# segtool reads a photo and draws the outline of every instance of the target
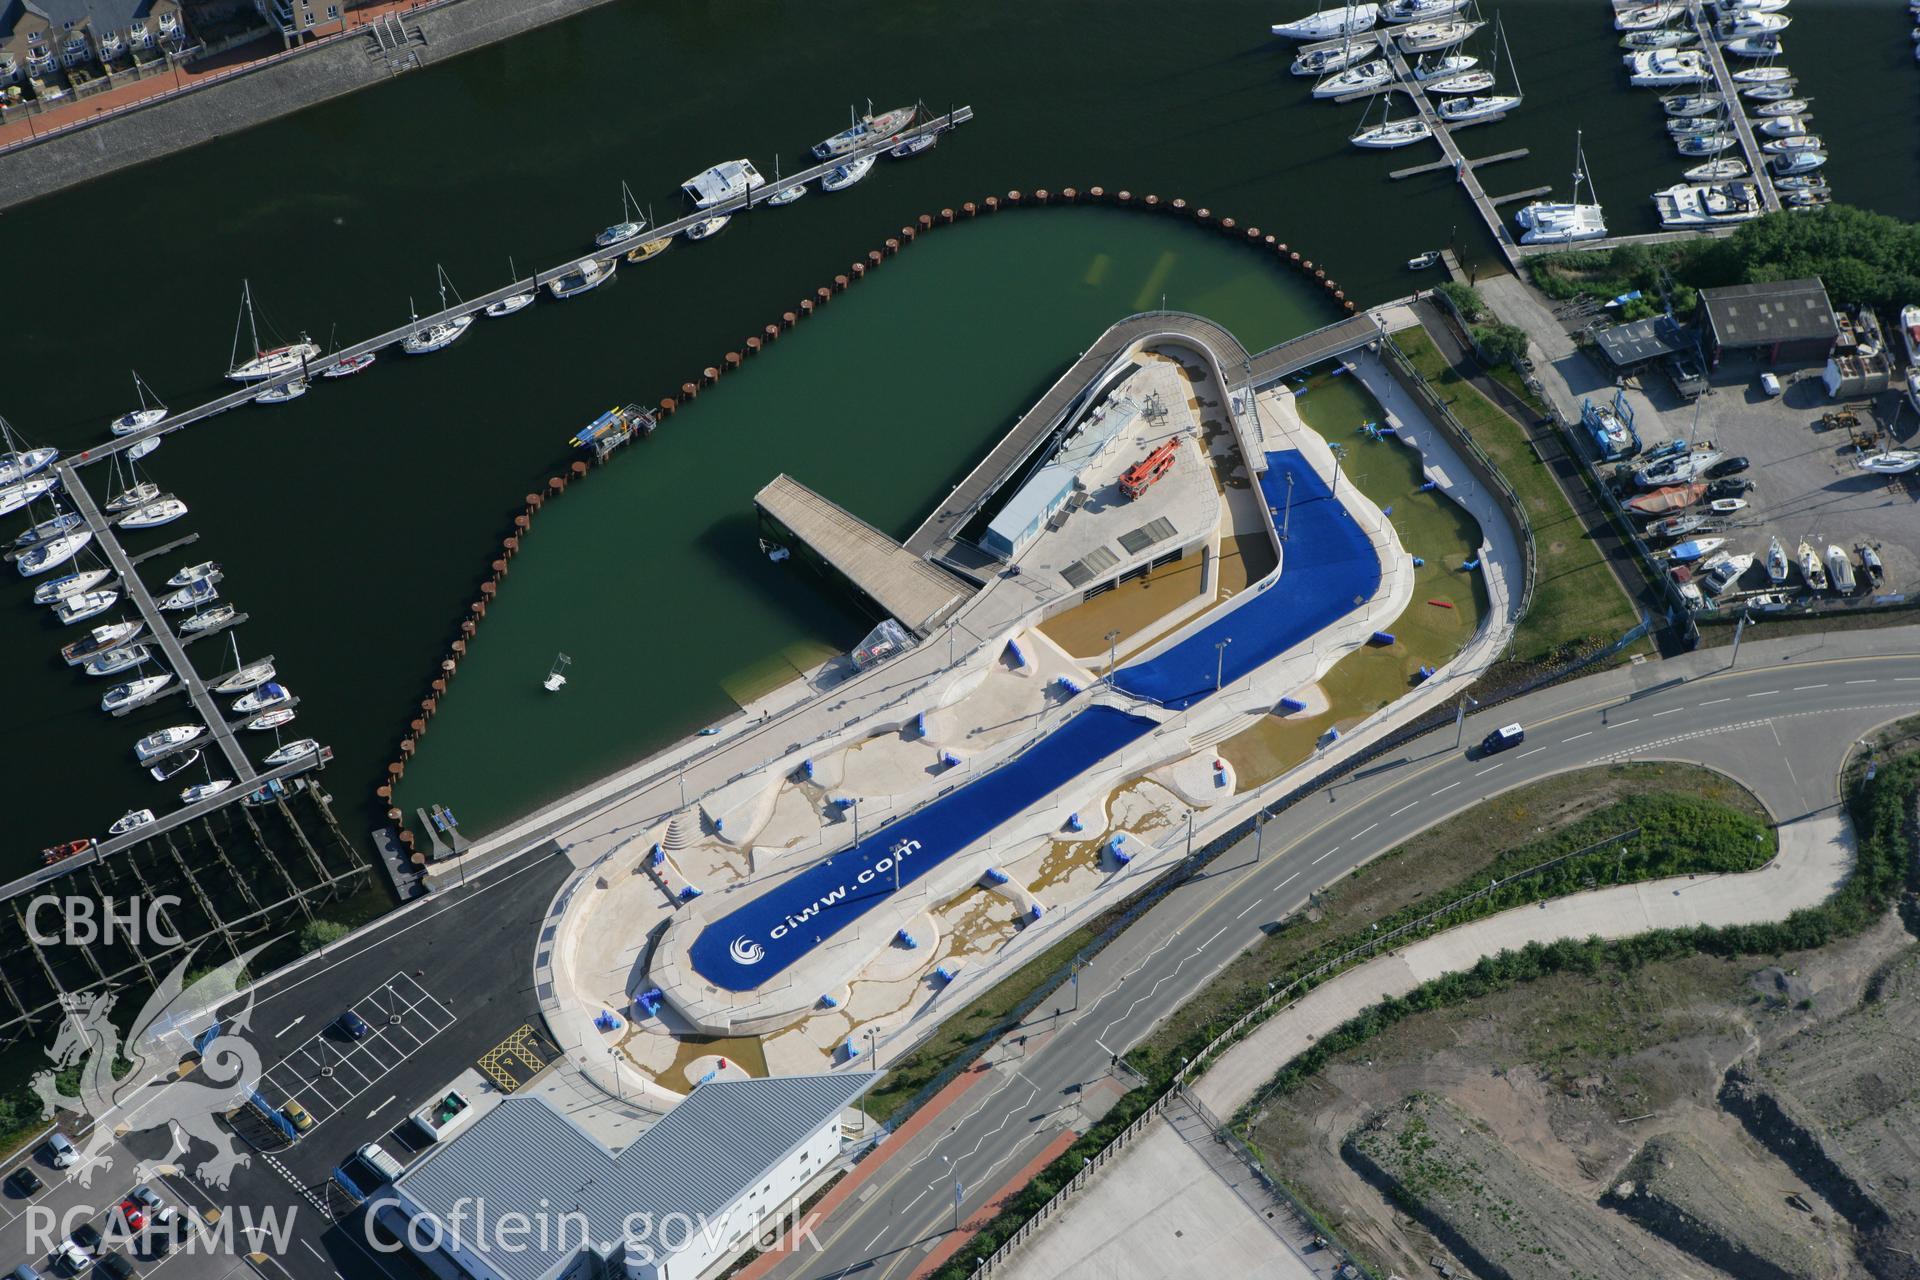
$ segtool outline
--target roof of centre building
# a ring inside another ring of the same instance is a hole
[[[470,1242],[495,1270],[516,1280],[538,1278],[578,1251],[582,1234],[603,1250],[623,1237],[630,1215],[647,1215],[656,1226],[668,1215],[684,1214],[695,1223],[718,1217],[879,1078],[876,1072],[710,1082],[701,1086],[623,1150],[610,1152],[541,1097],[510,1097],[475,1120],[465,1133],[401,1176],[397,1186],[412,1202],[450,1228],[457,1222],[491,1224],[510,1212],[524,1214],[535,1224],[556,1223],[566,1214],[585,1224],[539,1230],[502,1251],[485,1239]]]
[[[1822,282],[1817,277],[1701,290],[1699,294],[1711,328],[1721,347],[1737,347],[1812,340],[1833,340],[1838,332],[1833,310]]]

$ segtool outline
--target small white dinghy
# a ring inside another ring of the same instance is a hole
[[[185,788],[179,793],[183,804],[191,805],[220,794],[230,788],[234,783],[230,780],[221,779],[192,785]]]
[[[567,684],[567,677],[564,673],[567,667],[571,665],[571,658],[564,653],[560,653],[542,683],[544,689],[550,692],[557,692]]]
[[[151,809],[139,809],[130,811],[112,824],[107,831],[110,836],[120,836],[142,827],[149,825],[157,820]]]

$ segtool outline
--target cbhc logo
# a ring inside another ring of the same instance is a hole
[[[168,906],[179,907],[182,901],[178,896],[162,895],[144,901],[137,896],[119,900],[109,896],[101,900],[83,896],[42,895],[33,900],[25,916],[28,937],[37,945],[48,946],[64,943],[70,946],[113,945],[116,939],[132,947],[149,941],[165,946],[181,946],[184,941],[173,929],[165,913]],[[50,932],[42,925],[42,913],[50,908],[59,912],[64,923],[60,932]]]

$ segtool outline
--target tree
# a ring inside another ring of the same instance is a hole
[[[303,953],[314,951],[346,937],[350,930],[346,925],[324,919],[317,919],[310,922],[302,928],[299,937],[300,948]]]
[[[1450,301],[1463,319],[1470,323],[1480,318],[1485,312],[1485,304],[1478,292],[1472,286],[1449,280],[1435,287],[1434,292]]]
[[[1526,332],[1517,326],[1502,322],[1476,327],[1471,331],[1484,358],[1496,365],[1504,364],[1518,368],[1526,358],[1528,341]]]

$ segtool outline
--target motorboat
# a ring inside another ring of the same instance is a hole
[[[234,785],[232,780],[220,779],[188,786],[180,792],[180,798],[183,805],[192,805],[219,795]]]
[[[1813,100],[1809,98],[1784,98],[1779,100],[1765,101],[1750,110],[1750,114],[1763,119],[1786,115],[1805,115]]]
[[[320,745],[315,739],[301,739],[277,749],[264,757],[265,763],[276,766],[293,762],[307,756],[317,754],[320,750]]]
[[[1602,208],[1593,195],[1582,143],[1582,134],[1576,132],[1576,165],[1573,175],[1572,200],[1568,202],[1538,201],[1527,204],[1515,216],[1515,221],[1523,230],[1522,243],[1565,243],[1606,237],[1607,229]],[[1582,184],[1587,185],[1588,203],[1580,200]]]
[[[1910,404],[1920,414],[1920,365],[1909,366],[1906,375],[1907,396]]]
[[[28,450],[0,453],[0,485],[9,485],[25,479],[49,467],[59,456],[59,450],[50,446]]]
[[[1747,509],[1749,505],[1746,499],[1738,498],[1723,498],[1710,501],[1709,510],[1715,515],[1731,515]]]
[[[0,515],[6,515],[22,509],[32,502],[46,495],[60,484],[58,476],[38,475],[19,481],[0,489]]]
[[[127,448],[124,456],[130,461],[136,461],[149,455],[160,447],[164,438],[160,435],[151,435],[143,438]]]
[[[1739,90],[1741,97],[1751,102],[1763,104],[1789,100],[1796,91],[1793,82],[1747,84]]]
[[[1388,25],[1398,25],[1447,18],[1468,7],[1470,0],[1388,0],[1380,9],[1380,19]]]
[[[1750,170],[1742,159],[1723,157],[1707,161],[1687,169],[1682,176],[1690,182],[1701,183],[1710,183],[1747,177]]]
[[[114,822],[108,829],[109,836],[120,836],[156,822],[156,818],[152,810],[144,808],[130,811]]]
[[[1679,136],[1675,140],[1677,149],[1681,155],[1690,157],[1711,156],[1738,146],[1738,138],[1729,133],[1692,133]]]
[[[231,706],[235,715],[249,715],[270,710],[290,702],[294,696],[285,687],[270,680],[237,699]]]
[[[277,672],[271,660],[261,660],[244,666],[209,687],[213,693],[227,694],[244,692],[273,678]]]
[[[1785,584],[1789,573],[1789,560],[1783,545],[1777,536],[1770,538],[1765,558],[1766,570],[1769,582],[1777,586]]]
[[[102,585],[114,576],[110,569],[100,568],[91,570],[78,571],[40,584],[35,588],[33,599],[36,604],[53,605],[70,596],[90,591]]]
[[[353,356],[341,358],[326,366],[320,372],[321,378],[336,379],[352,376],[364,371],[377,361],[377,353],[365,352]]]
[[[1446,79],[1477,67],[1480,58],[1473,55],[1453,53],[1436,58],[1422,58],[1413,70],[1414,79],[1424,86],[1434,81]]]
[[[220,562],[207,561],[181,568],[168,578],[164,585],[170,587],[181,587],[202,579],[215,577],[223,572]]]
[[[1355,35],[1373,28],[1378,21],[1380,9],[1378,3],[1348,4],[1321,10],[1289,23],[1273,24],[1270,29],[1273,35],[1304,42],[1315,42]]]
[[[1452,48],[1463,42],[1485,26],[1484,21],[1452,19],[1443,21],[1421,22],[1401,27],[1394,33],[1396,41],[1404,55]]]
[[[937,145],[941,130],[923,133],[899,143],[888,150],[886,154],[892,159],[901,159],[910,158],[931,149]]]
[[[1792,73],[1788,68],[1781,66],[1769,66],[1742,69],[1731,73],[1731,78],[1737,83],[1745,85],[1778,84],[1792,80]]]
[[[1900,449],[1888,449],[1870,454],[1862,454],[1855,458],[1856,469],[1878,475],[1901,475],[1920,468],[1920,450]]]
[[[1902,308],[1899,314],[1900,331],[1910,365],[1920,365],[1920,305],[1908,304]]]
[[[1771,138],[1791,138],[1795,136],[1806,135],[1811,117],[1802,115],[1787,114],[1765,118],[1757,124],[1757,130]]]
[[[1812,152],[1825,150],[1823,141],[1818,135],[1796,134],[1791,136],[1777,137],[1762,144],[1762,151],[1775,155],[1791,155],[1803,152]]]
[[[219,605],[212,609],[197,613],[179,624],[179,632],[184,635],[198,634],[225,624],[233,620],[237,613],[237,606],[229,603]]]
[[[190,583],[172,592],[156,601],[157,607],[164,611],[181,611],[212,603],[220,597],[216,585],[223,575],[216,573]]]
[[[1640,494],[1625,501],[1623,505],[1628,509],[1642,515],[1660,515],[1681,510],[1697,503],[1704,497],[1707,487],[1705,483],[1695,482],[1686,484],[1671,486]]]
[[[1523,98],[1517,94],[1488,94],[1448,98],[1436,103],[1435,110],[1442,120],[1454,125],[1500,116],[1521,104]]]
[[[576,262],[564,273],[549,281],[547,285],[550,295],[556,299],[568,299],[595,289],[613,277],[617,269],[618,259],[602,259],[587,257]]]
[[[537,291],[528,291],[514,294],[491,304],[484,310],[488,318],[501,318],[515,314],[533,303],[537,296]]]
[[[80,665],[92,657],[112,649],[144,630],[144,621],[127,620],[94,628],[86,638],[70,643],[62,648],[61,655],[68,665]]]
[[[647,223],[646,218],[639,212],[627,183],[622,181],[623,219],[606,227],[594,237],[595,247],[604,248],[632,239],[645,231]]]
[[[1741,603],[1749,613],[1772,613],[1783,612],[1791,606],[1788,595],[1783,592],[1764,592],[1745,598]]]
[[[301,341],[270,348],[262,348],[250,290],[250,282],[244,283],[241,321],[236,326],[233,356],[225,378],[238,382],[258,381],[304,370],[308,362],[320,356],[320,347],[303,336]],[[244,361],[239,358],[240,327],[243,323],[250,330],[253,355]]]
[[[241,804],[248,807],[260,807],[284,798],[289,792],[280,779],[270,779],[263,785],[242,798]]]
[[[1317,77],[1334,72],[1369,58],[1379,46],[1372,38],[1360,42],[1349,41],[1340,45],[1302,52],[1296,56],[1291,67],[1292,75]],[[1415,76],[1419,79],[1419,71],[1416,67]]]
[[[1623,59],[1630,72],[1630,82],[1637,86],[1677,86],[1697,83],[1712,78],[1712,70],[1705,57],[1699,50],[1644,50],[1626,55]]]
[[[149,765],[148,773],[156,781],[165,782],[199,762],[202,757],[202,750],[195,746],[158,759]]]
[[[1716,38],[1722,44],[1739,38],[1777,35],[1791,25],[1792,19],[1783,12],[1745,9],[1723,14],[1714,27]]]
[[[1442,258],[1441,250],[1429,250],[1409,259],[1406,265],[1409,270],[1419,271],[1428,269],[1440,263]]]
[[[1668,116],[1676,118],[1688,118],[1708,115],[1724,107],[1726,100],[1722,95],[1711,93],[1682,93],[1662,97],[1661,104]]]
[[[872,154],[857,157],[839,166],[820,180],[822,192],[835,192],[847,189],[861,181],[871,170],[875,162]]]
[[[31,546],[51,540],[69,532],[83,524],[83,517],[75,512],[65,512],[31,526],[15,538],[14,545],[20,547]]]
[[[1754,557],[1748,553],[1727,557],[1699,580],[1703,590],[1710,596],[1718,596],[1730,587],[1744,575],[1754,562]]]
[[[1790,0],[1718,0],[1715,6],[1722,14],[1743,12],[1754,13],[1771,13],[1784,11],[1789,5]]]
[[[1870,584],[1878,582],[1884,578],[1884,566],[1876,548],[1869,544],[1863,542],[1856,547],[1861,559],[1863,570]]]
[[[1776,154],[1769,162],[1769,171],[1778,176],[1787,176],[1811,172],[1825,165],[1829,156],[1823,151],[1817,150],[1801,150],[1788,154]]]
[[[718,234],[731,220],[731,215],[722,215],[709,216],[689,226],[684,233],[688,239],[697,241],[706,239]]]
[[[1660,538],[1674,538],[1705,529],[1709,523],[1709,516],[1696,513],[1671,517],[1656,521],[1647,527],[1648,536]]]
[[[876,116],[871,113],[863,119],[852,120],[849,127],[815,144],[811,150],[815,158],[824,161],[848,154],[866,144],[890,138],[911,123],[917,111],[913,106],[894,109]]]
[[[145,529],[157,527],[173,522],[188,514],[188,505],[176,497],[163,497],[133,509],[121,516],[114,522],[118,527],[128,529]]]
[[[117,514],[145,504],[161,496],[158,485],[152,482],[139,482],[122,491],[104,504],[102,509],[109,514]]]
[[[1666,553],[1668,558],[1676,562],[1686,562],[1700,559],[1711,554],[1726,545],[1727,539],[1723,537],[1705,537],[1682,542],[1674,546]]]
[[[1772,59],[1784,53],[1783,45],[1777,36],[1747,36],[1722,42],[1721,47],[1725,53],[1754,60]]]
[[[296,719],[296,711],[290,707],[281,707],[254,718],[247,723],[246,728],[253,731],[266,731],[278,728]]]
[[[1664,227],[1687,227],[1747,221],[1759,218],[1765,210],[1755,183],[1735,181],[1703,185],[1676,184],[1654,194],[1653,199]]]
[[[558,692],[567,685],[568,679],[565,672],[573,660],[563,652],[558,654],[547,675],[542,682],[542,687],[549,692]]]
[[[287,403],[300,398],[306,394],[309,388],[308,380],[303,377],[273,386],[253,397],[253,402],[261,404],[278,404]]]
[[[1696,117],[1670,118],[1666,124],[1667,132],[1676,139],[1684,137],[1712,135],[1726,132],[1731,129],[1731,122],[1723,117]]]
[[[172,726],[149,734],[139,739],[134,746],[136,756],[143,764],[178,750],[206,734],[206,727],[197,723]]]
[[[71,625],[103,613],[114,606],[120,600],[120,594],[117,590],[102,589],[65,596],[55,604],[55,613],[62,624]]]
[[[1826,207],[1833,202],[1830,189],[1822,188],[1811,190],[1793,190],[1783,193],[1781,197],[1783,205],[1787,210],[1799,212]]]
[[[1803,539],[1796,551],[1796,559],[1802,576],[1807,586],[1815,592],[1827,591],[1829,584],[1827,574],[1818,554],[1810,543]]]
[[[85,529],[78,529],[34,546],[19,556],[15,566],[22,577],[33,576],[65,564],[93,540],[92,531]]]
[[[1336,98],[1347,94],[1386,86],[1394,80],[1394,72],[1390,63],[1382,58],[1376,58],[1347,68],[1326,77],[1312,87],[1311,96],[1317,99]]]
[[[1680,48],[1695,44],[1699,38],[1695,32],[1682,28],[1662,28],[1656,29],[1631,31],[1619,41],[1621,48],[1631,50],[1647,50]]]
[[[1680,456],[1664,460],[1652,466],[1639,469],[1634,474],[1635,481],[1641,488],[1652,489],[1687,483],[1703,478],[1711,467],[1723,460],[1724,452],[1713,449],[1697,449]]]
[[[50,865],[87,852],[94,847],[95,841],[90,838],[76,839],[45,848],[42,852],[43,864]]]
[[[808,188],[805,183],[798,183],[783,187],[767,198],[764,203],[774,206],[783,206],[794,202],[803,197],[807,194]]]
[[[1825,555],[1825,562],[1832,587],[1839,594],[1851,594],[1856,590],[1857,584],[1849,554],[1845,548],[1837,544],[1828,544]]]
[[[404,353],[410,355],[422,355],[437,352],[450,346],[467,332],[473,322],[472,315],[459,315],[428,325],[407,335],[401,345]]]
[[[1664,3],[1642,4],[1616,9],[1614,26],[1616,30],[1625,32],[1647,30],[1664,26],[1679,20],[1686,15],[1686,7],[1681,3],[1668,2]]]
[[[749,160],[743,158],[724,162],[690,178],[680,185],[697,209],[708,209],[725,202],[750,195],[752,191],[766,184],[765,180]]]
[[[667,236],[646,241],[629,250],[625,256],[627,262],[637,264],[648,260],[666,251],[674,242],[673,237]]]
[[[170,672],[142,677],[113,686],[102,696],[101,709],[110,713],[132,708],[150,700],[173,682],[174,677]]]
[[[140,666],[150,659],[152,653],[145,644],[138,644],[110,650],[88,661],[82,669],[86,675],[96,677],[112,675]]]
[[[1423,86],[1429,94],[1445,95],[1479,93],[1494,86],[1496,79],[1492,72],[1483,70],[1467,70],[1436,78]]]

